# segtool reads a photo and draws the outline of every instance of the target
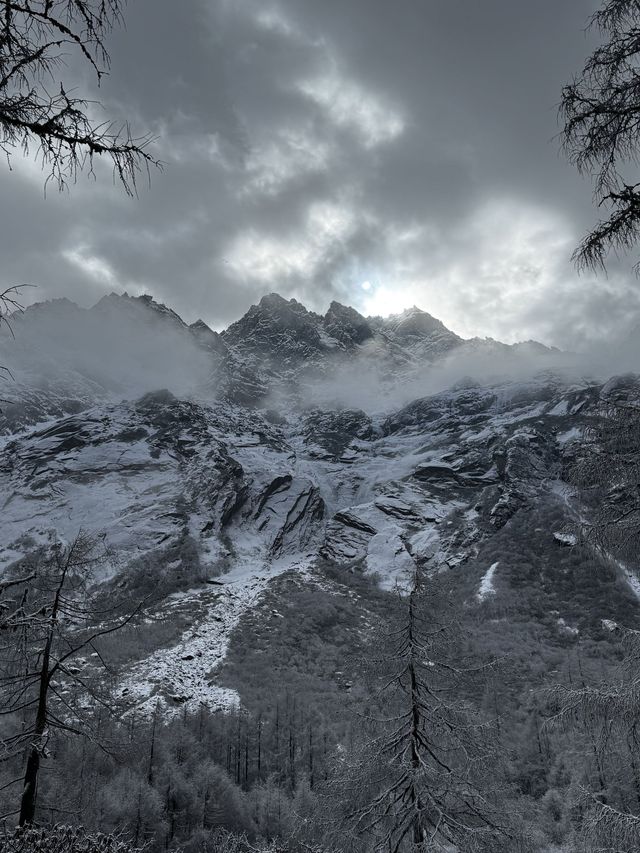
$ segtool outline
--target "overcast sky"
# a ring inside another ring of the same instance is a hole
[[[88,306],[108,291],[149,292],[191,321],[200,316],[217,329],[226,326],[266,293],[274,290],[322,312],[334,298],[369,314],[389,314],[417,303],[461,335],[489,335],[509,342],[531,338],[565,347],[628,330],[640,317],[640,284],[630,272],[631,258],[611,268],[609,278],[577,275],[568,258],[584,230],[596,220],[590,186],[559,153],[557,111],[561,88],[582,65],[592,43],[583,31],[593,0],[267,0],[129,0],[125,27],[111,36],[112,72],[99,93],[110,117],[128,117],[136,130],[157,134],[154,153],[167,164],[133,200],[112,184],[109,169],[95,181],[83,177],[62,196],[51,186],[44,197],[40,167],[14,157],[12,172],[1,166],[0,284],[36,283],[38,299],[65,296]],[[89,77],[78,80],[79,94],[92,89]]]

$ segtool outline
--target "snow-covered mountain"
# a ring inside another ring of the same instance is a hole
[[[533,531],[545,548],[572,548],[579,510],[563,477],[579,446],[581,432],[600,412],[602,388],[597,382],[569,381],[556,371],[562,354],[532,342],[511,347],[488,340],[464,341],[417,307],[391,318],[365,318],[352,309],[333,302],[324,317],[272,293],[219,335],[200,321],[188,326],[171,310],[146,297],[109,296],[87,311],[65,301],[36,305],[14,319],[15,342],[3,341],[0,362],[10,366],[15,378],[3,387],[0,491],[3,496],[0,571],[37,549],[75,536],[80,529],[103,535],[115,555],[96,580],[133,599],[155,586],[154,613],[181,625],[174,637],[124,666],[117,690],[125,703],[151,711],[160,696],[167,708],[230,707],[242,703],[242,691],[218,676],[231,636],[248,613],[257,613],[266,594],[284,576],[339,594],[339,573],[363,572],[387,589],[404,588],[416,562],[433,571],[468,566],[469,606],[478,607],[510,585],[509,570],[498,562],[482,563],[490,544],[513,524],[543,511],[554,522]],[[558,631],[575,624],[575,613],[558,609]],[[623,598],[636,601],[628,578],[623,577]],[[618,614],[603,610],[599,618],[613,621]]]
[[[8,366],[16,380],[3,386],[4,408],[0,432],[11,431],[46,417],[77,411],[98,400],[128,399],[163,387],[180,397],[223,400],[236,405],[267,408],[271,405],[310,404],[314,399],[330,406],[346,402],[340,397],[363,397],[369,410],[411,400],[433,387],[443,388],[482,365],[490,373],[532,373],[532,363],[538,370],[558,364],[559,352],[534,343],[506,346],[490,339],[465,341],[428,314],[415,307],[390,318],[364,318],[353,309],[333,302],[324,317],[310,311],[298,302],[271,293],[219,335],[200,320],[188,326],[175,312],[147,296],[133,297],[111,294],[86,311],[65,299],[36,304],[11,319],[16,337],[0,339],[0,364]]]

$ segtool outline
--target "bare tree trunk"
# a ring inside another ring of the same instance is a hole
[[[153,768],[155,745],[156,726],[158,713],[158,704],[156,704],[152,724],[149,758],[148,766],[147,779],[148,785],[152,788],[154,779]]]
[[[257,731],[257,772],[258,780],[261,781],[261,762],[262,758],[261,753],[261,746],[262,724],[261,714],[258,718]]]
[[[38,779],[42,751],[44,746],[44,736],[47,729],[48,713],[47,703],[51,674],[50,667],[51,651],[60,603],[60,597],[66,580],[69,563],[67,559],[58,583],[52,607],[48,633],[42,655],[42,661],[40,672],[38,698],[32,745],[28,757],[25,771],[23,791],[21,799],[19,822],[20,827],[33,822],[35,815]]]
[[[47,724],[47,700],[49,681],[49,669],[52,634],[51,630],[44,650],[40,676],[39,692],[33,740],[27,761],[25,772],[19,819],[20,826],[33,822],[35,815],[38,778],[44,736]]]
[[[411,766],[414,774],[418,773],[420,766],[420,748],[419,737],[421,722],[420,700],[418,693],[418,680],[414,661],[415,650],[414,646],[415,598],[416,586],[409,595],[409,616],[408,629],[409,659],[408,666],[410,682],[411,717],[411,729],[410,733],[411,743]],[[414,810],[413,827],[413,841],[415,845],[421,845],[423,838],[421,812],[422,806],[414,783],[411,788],[411,802]]]

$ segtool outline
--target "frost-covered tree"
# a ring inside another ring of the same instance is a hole
[[[0,830],[0,846],[4,853],[134,853],[138,850],[118,835],[88,832],[81,827],[75,827],[64,825],[58,825],[51,827],[26,827],[11,831],[7,829]]]
[[[99,697],[96,686],[76,663],[81,652],[91,650],[101,661],[94,644],[100,638],[117,631],[130,621],[140,608],[120,620],[108,613],[97,613],[87,592],[92,570],[103,558],[98,539],[81,531],[72,542],[66,545],[61,543],[36,558],[18,575],[3,582],[0,588],[0,718],[3,724],[0,740],[0,761],[12,765],[26,755],[25,771],[2,788],[23,781],[18,813],[20,826],[34,822],[41,762],[48,754],[49,741],[56,732],[68,735],[87,735],[89,731],[83,700],[92,696],[106,706],[105,700]]]
[[[488,770],[496,767],[492,722],[480,718],[468,698],[470,681],[479,676],[484,668],[467,661],[457,624],[448,614],[445,597],[436,593],[437,580],[423,585],[418,574],[403,607],[404,613],[397,628],[387,638],[388,651],[375,664],[386,673],[378,694],[378,704],[389,715],[367,718],[374,730],[364,756],[352,769],[347,763],[337,771],[346,778],[346,790],[360,787],[360,802],[344,822],[350,829],[347,849],[400,853],[404,851],[519,851],[519,843],[498,806],[499,778]]]
[[[625,649],[618,680],[597,685],[557,686],[549,691],[549,697],[555,709],[554,722],[568,729],[587,733],[588,754],[593,765],[578,805],[580,810],[575,848],[582,853],[626,853],[640,848],[640,630],[619,629]]]

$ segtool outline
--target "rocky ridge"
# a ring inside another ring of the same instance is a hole
[[[463,565],[515,517],[547,502],[563,514],[562,536],[572,536],[578,515],[563,475],[579,448],[581,432],[601,411],[602,387],[596,383],[571,383],[550,372],[483,385],[468,379],[395,408],[360,409],[334,405],[318,406],[305,399],[302,390],[357,359],[375,363],[383,396],[386,375],[397,383],[478,342],[465,342],[418,308],[386,320],[366,318],[334,302],[324,317],[306,310],[300,303],[271,294],[220,335],[200,321],[188,327],[174,312],[150,300],[111,296],[86,313],[67,302],[29,308],[16,331],[23,356],[5,404],[0,469],[0,490],[3,496],[0,571],[7,571],[28,554],[74,536],[81,529],[103,535],[118,556],[94,581],[113,585],[134,599],[152,579],[167,593],[157,594],[157,613],[187,607],[192,622],[185,632],[121,674],[120,698],[131,706],[151,710],[159,698],[169,708],[232,707],[242,700],[216,679],[231,633],[281,574],[295,572],[309,584],[330,584],[321,569],[329,562],[334,571],[367,573],[388,590],[405,587],[417,563],[432,572]],[[168,341],[175,342],[181,363],[172,372],[159,365],[171,390],[144,390]],[[55,362],[46,378],[38,372],[41,353],[28,350],[34,327],[42,341],[56,339]],[[100,367],[100,358],[115,328],[124,343],[115,364]],[[143,367],[128,385],[125,372]],[[73,333],[58,337],[71,318]]]

